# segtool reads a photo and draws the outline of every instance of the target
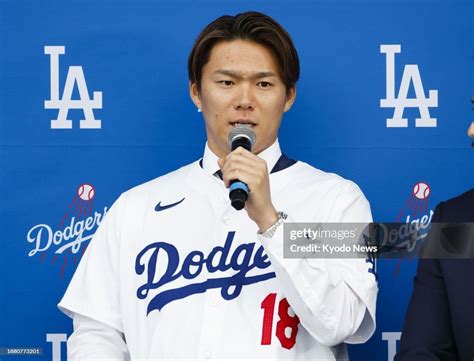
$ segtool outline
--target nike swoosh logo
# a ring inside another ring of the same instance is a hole
[[[179,201],[174,203],[165,205],[161,205],[161,201],[159,202],[158,203],[155,208],[155,211],[158,212],[171,208],[178,205],[186,199],[184,198]]]

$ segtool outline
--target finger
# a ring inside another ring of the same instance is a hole
[[[247,170],[251,173],[256,175],[263,174],[267,171],[265,166],[261,164],[257,164],[254,162],[239,156],[234,158],[227,161],[226,162],[223,168],[221,168],[222,172],[224,175],[236,169],[242,168]]]
[[[262,160],[261,158],[249,151],[242,147],[238,147],[233,151],[228,154],[227,157],[228,158],[229,156],[238,155],[244,156],[245,158],[254,159],[255,161]]]
[[[237,169],[230,172],[225,180],[226,188],[230,187],[230,182],[233,180],[238,180],[245,183],[248,187],[250,193],[254,190],[262,183],[262,179],[256,175],[246,172],[240,169]]]
[[[266,169],[267,167],[266,161],[248,152],[246,153],[237,152],[235,153],[231,153],[226,157],[225,164],[230,164],[235,161],[238,161],[249,165],[260,169]]]
[[[239,180],[246,183],[249,187],[249,189],[253,189],[261,184],[264,180],[266,175],[264,170],[258,169],[255,168],[246,164],[239,163],[235,163],[232,167],[227,169],[226,172],[223,172],[223,178],[227,188],[232,180]]]
[[[251,164],[246,163],[245,161],[235,160],[234,161],[227,163],[225,167],[224,168],[223,174],[226,174],[232,172],[236,170],[240,170],[244,172],[247,172],[256,176],[258,176],[265,177],[264,170],[255,167]]]

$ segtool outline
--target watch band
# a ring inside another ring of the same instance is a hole
[[[258,234],[263,236],[267,238],[272,238],[279,226],[284,223],[284,220],[286,220],[288,216],[287,214],[281,211],[277,212],[277,217],[278,217],[276,222],[266,230],[262,232],[263,231],[258,230]]]

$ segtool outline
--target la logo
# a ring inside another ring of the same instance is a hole
[[[395,54],[401,52],[401,45],[381,45],[380,53],[386,53],[386,99],[381,99],[380,104],[381,108],[394,108],[393,118],[387,118],[386,127],[408,127],[408,122],[407,118],[402,118],[405,107],[418,108],[420,113],[420,118],[416,118],[415,127],[437,127],[437,118],[430,118],[429,107],[438,107],[438,90],[429,90],[429,95],[426,99],[419,70],[418,65],[414,64],[405,65],[400,86],[397,97],[395,97]],[[412,82],[416,98],[408,98],[409,86]]]
[[[51,99],[45,101],[45,109],[57,109],[59,110],[57,119],[51,120],[51,129],[72,129],[72,121],[67,118],[69,109],[83,109],[85,119],[80,120],[80,129],[101,129],[101,120],[95,119],[93,109],[102,109],[102,92],[93,91],[93,100],[89,99],[89,94],[86,83],[82,66],[71,66],[69,67],[61,100],[59,97],[59,54],[65,54],[65,46],[44,46],[44,53],[50,56],[50,81]],[[80,100],[72,100],[73,89],[76,83],[77,84]]]

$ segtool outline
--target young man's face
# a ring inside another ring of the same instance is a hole
[[[253,153],[258,153],[270,146],[277,137],[282,115],[291,108],[295,98],[296,90],[291,88],[287,97],[285,86],[279,74],[278,62],[270,50],[264,46],[251,41],[239,40],[218,42],[211,50],[209,62],[203,67],[200,93],[195,83],[190,83],[190,93],[193,101],[197,107],[201,108],[205,121],[208,144],[212,151],[220,157],[230,152],[228,141],[228,134],[236,123],[246,123],[251,124],[256,135],[256,142],[252,150]]]

